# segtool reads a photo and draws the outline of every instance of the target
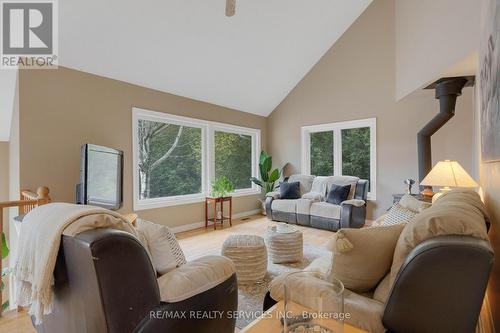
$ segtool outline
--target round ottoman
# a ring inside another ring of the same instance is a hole
[[[303,257],[303,233],[295,229],[295,232],[281,233],[277,232],[276,227],[272,226],[267,229],[266,239],[268,244],[270,260],[274,263],[288,263],[301,261]]]
[[[236,271],[238,282],[242,284],[257,282],[262,282],[267,272],[267,251],[263,237],[252,235],[232,235],[225,240],[222,249],[222,255],[227,257],[233,261],[236,267]]]

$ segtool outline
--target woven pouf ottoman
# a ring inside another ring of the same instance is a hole
[[[262,282],[267,272],[267,251],[263,237],[252,235],[232,235],[225,240],[222,249],[222,255],[227,257],[233,261],[236,267],[236,271],[238,283],[245,284]]]
[[[274,263],[289,263],[301,261],[303,257],[303,233],[296,229],[294,227],[291,232],[279,232],[275,226],[272,226],[267,229],[266,239],[268,246],[270,260]]]

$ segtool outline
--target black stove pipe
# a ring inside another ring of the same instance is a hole
[[[431,171],[432,167],[431,144],[431,136],[435,133],[455,115],[455,108],[457,97],[461,95],[463,87],[471,81],[470,77],[456,77],[454,78],[444,78],[437,81],[427,88],[435,88],[435,93],[436,99],[439,99],[440,107],[439,113],[426,125],[419,131],[417,136],[418,154],[419,180],[422,181],[427,174]]]

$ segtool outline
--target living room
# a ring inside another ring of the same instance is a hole
[[[1,68],[0,206],[3,210],[3,303],[8,301],[0,320],[0,331],[27,332],[266,332],[307,332],[317,326],[325,332],[471,332],[493,332],[500,327],[499,265],[492,255],[498,251],[500,207],[498,115],[499,79],[500,3],[496,0],[371,0],[341,1],[256,3],[243,0],[202,3],[168,1],[162,4],[109,3],[45,1],[53,5],[57,67],[23,68]],[[26,282],[18,268],[30,250],[37,255],[24,263],[34,266],[56,282],[46,286],[52,301],[37,299],[34,281],[28,279],[31,293],[21,301],[19,287]],[[455,246],[458,240],[438,237],[463,237],[483,252],[477,257],[445,248],[459,263],[437,253],[427,266],[418,251],[423,243],[442,240],[439,246]],[[346,315],[333,326],[295,315],[282,321],[272,316],[291,303],[295,292],[307,295],[293,300],[311,313]],[[185,310],[222,314],[219,318],[157,318],[153,311],[175,311],[181,317]],[[129,248],[117,232],[145,238],[145,249]],[[53,237],[46,259],[41,253],[42,237]],[[116,159],[109,164],[93,164],[101,152]],[[110,251],[96,254],[98,241],[109,240]],[[321,280],[320,286],[301,289],[313,279]],[[328,284],[328,297],[314,290]],[[9,6],[17,1],[1,1],[4,14]],[[94,222],[81,216],[100,213]],[[115,180],[112,187],[100,186],[111,178]],[[459,222],[436,226],[439,220]],[[413,269],[423,273],[404,278]],[[112,13],[120,5],[123,17]],[[91,297],[82,297],[82,290],[90,290]],[[176,259],[159,268],[165,258]]]

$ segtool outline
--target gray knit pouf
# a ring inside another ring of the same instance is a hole
[[[222,247],[222,255],[227,257],[233,261],[236,267],[236,271],[238,282],[242,284],[258,282],[262,282],[267,272],[267,251],[263,237],[252,235],[230,235],[225,241]]]
[[[269,252],[269,257],[273,263],[289,263],[301,261],[303,257],[303,233],[297,230],[291,233],[280,233],[276,231],[276,227],[269,227],[266,236]]]

